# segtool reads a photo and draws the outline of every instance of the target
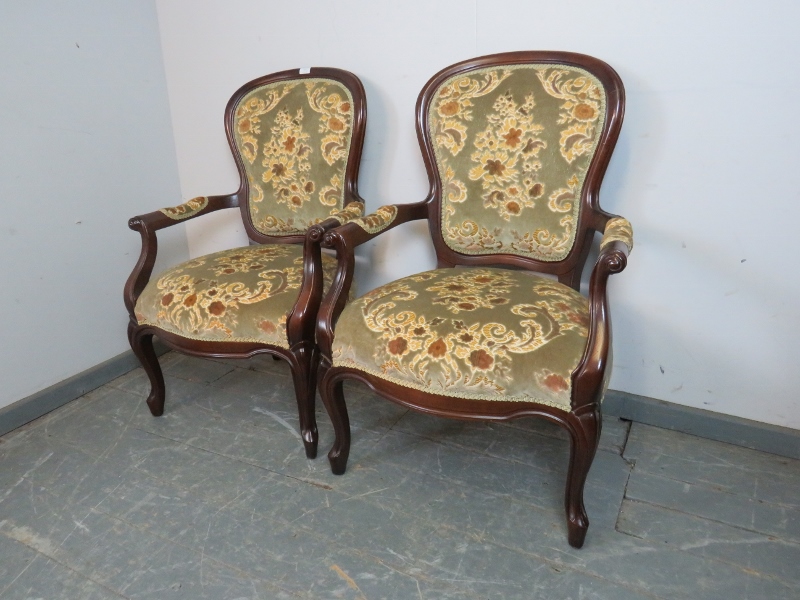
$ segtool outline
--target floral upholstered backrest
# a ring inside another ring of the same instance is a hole
[[[244,94],[233,108],[233,144],[241,157],[248,184],[248,208],[253,227],[260,233],[272,236],[302,235],[308,227],[343,209],[345,193],[345,177],[353,132],[354,104],[351,91],[341,82],[326,78],[298,78],[268,83],[255,88]]]
[[[547,262],[561,261],[567,257],[574,245],[585,177],[597,147],[606,116],[606,92],[598,79],[587,71],[574,65],[546,63],[529,63],[494,66],[462,72],[443,81],[432,93],[427,108],[427,127],[441,183],[441,233],[445,244],[456,252],[469,255],[510,254]]]

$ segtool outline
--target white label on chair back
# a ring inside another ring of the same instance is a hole
[[[311,67],[304,67],[299,69],[299,73],[300,75],[304,74],[308,74],[310,73]]]

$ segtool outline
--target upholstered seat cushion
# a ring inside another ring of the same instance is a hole
[[[586,345],[589,316],[587,300],[577,292],[555,281],[526,272],[492,268],[457,268],[433,270],[401,279],[378,288],[350,303],[338,319],[333,349],[334,365],[352,367],[405,386],[435,393],[469,399],[527,401],[570,410],[571,374],[580,361]]]
[[[265,343],[287,348],[286,320],[297,299],[301,285],[303,269],[302,246],[291,244],[275,244],[250,246],[223,251],[190,260],[166,271],[148,284],[137,302],[135,312],[139,324],[149,324],[186,338],[214,341],[241,341]],[[336,267],[336,259],[323,253],[323,274],[326,290],[332,280]]]

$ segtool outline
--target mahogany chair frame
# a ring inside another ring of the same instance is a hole
[[[249,187],[243,159],[234,139],[234,114],[239,101],[254,88],[283,81],[322,78],[338,81],[351,91],[353,103],[353,116],[350,149],[343,182],[344,198],[343,205],[362,200],[358,196],[357,186],[366,122],[366,100],[363,85],[354,74],[333,68],[312,68],[306,74],[294,69],[263,76],[247,83],[237,90],[228,102],[225,112],[225,131],[240,177],[238,191],[225,195],[208,196],[208,205],[190,217],[176,221],[157,211],[130,218],[128,226],[142,235],[142,250],[138,261],[127,281],[124,290],[124,303],[130,315],[128,334],[131,347],[149,377],[151,390],[146,402],[153,416],[163,415],[165,400],[165,387],[163,375],[151,339],[156,336],[171,349],[190,355],[209,358],[243,359],[264,353],[287,361],[291,370],[296,394],[302,438],[307,458],[315,458],[317,451],[318,436],[315,415],[316,378],[319,355],[315,341],[315,322],[322,295],[321,263],[309,259],[308,245],[319,244],[303,234],[276,236],[263,234],[254,226],[249,209]],[[185,338],[151,325],[138,325],[134,310],[138,298],[148,283],[155,263],[157,250],[157,231],[215,211],[239,207],[250,244],[303,244],[305,255],[301,288],[296,302],[286,322],[289,349],[263,343],[247,342],[203,341]],[[324,231],[340,224],[336,219],[327,219],[316,228]]]
[[[623,242],[613,241],[602,249],[592,270],[589,291],[590,324],[585,352],[572,376],[571,411],[567,412],[540,404],[511,401],[469,400],[426,392],[402,386],[353,368],[332,366],[332,346],[336,322],[343,309],[352,282],[355,248],[385,231],[414,220],[427,219],[439,267],[494,265],[531,270],[556,275],[561,283],[579,291],[581,276],[595,232],[603,232],[607,222],[616,216],[602,210],[599,205],[599,189],[620,132],[624,111],[624,89],[618,74],[606,63],[585,55],[562,52],[529,51],[498,54],[465,61],[439,71],[423,88],[416,105],[417,133],[430,183],[429,195],[421,202],[398,205],[395,220],[381,232],[372,234],[354,224],[347,224],[326,232],[310,228],[309,237],[322,237],[324,246],[337,250],[339,264],[333,285],[323,300],[318,316],[317,339],[322,356],[320,367],[321,395],[334,426],[336,438],[328,456],[334,473],[344,474],[350,447],[350,427],[342,386],[344,379],[353,379],[364,383],[378,394],[402,406],[433,415],[466,420],[502,421],[530,416],[543,418],[564,427],[569,433],[571,444],[565,499],[569,543],[575,547],[582,547],[589,523],[583,500],[584,483],[596,451],[602,423],[600,404],[610,370],[611,328],[606,290],[609,276],[625,269],[629,249]],[[590,72],[605,86],[607,113],[596,153],[587,172],[581,199],[581,211],[574,245],[566,258],[559,262],[545,262],[510,254],[467,255],[456,252],[445,244],[440,230],[442,185],[427,124],[429,107],[434,91],[447,79],[460,73],[486,67],[498,67],[520,63],[561,64],[577,66]]]

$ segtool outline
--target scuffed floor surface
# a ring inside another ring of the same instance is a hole
[[[145,406],[146,378],[139,368],[0,440],[0,599],[188,598],[192,600],[309,598],[366,600],[387,599],[590,599],[679,598],[795,599],[800,598],[800,462],[650,427],[607,419],[585,495],[591,524],[583,550],[568,547],[562,505],[568,446],[562,431],[541,421],[522,420],[509,424],[468,424],[417,415],[380,399],[361,386],[346,387],[354,438],[347,474],[333,477],[324,456],[333,440],[328,418],[319,408],[320,458],[306,461],[300,440],[288,366],[267,357],[246,361],[204,361],[171,353],[162,358],[168,384],[165,416],[153,419]]]

